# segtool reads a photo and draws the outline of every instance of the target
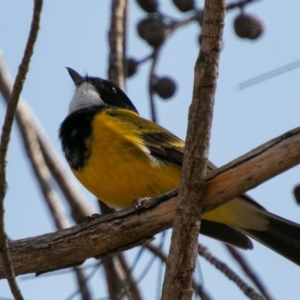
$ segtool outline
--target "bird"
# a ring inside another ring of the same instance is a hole
[[[87,75],[83,76],[70,68],[66,68],[75,86],[75,92],[69,104],[68,114],[60,126],[59,135],[63,153],[73,173],[82,185],[97,198],[109,206],[118,209],[131,207],[134,200],[141,198],[155,197],[179,187],[183,161],[185,143],[171,132],[156,123],[141,117],[129,97],[115,84],[102,78]],[[202,215],[200,233],[234,246],[245,250],[254,248],[251,238],[261,243],[291,261],[300,266],[300,225],[269,212],[248,195],[245,194],[235,198],[219,207]],[[207,172],[212,171],[215,167],[209,160]]]

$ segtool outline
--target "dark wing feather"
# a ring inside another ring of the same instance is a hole
[[[184,142],[180,139],[167,130],[162,132],[152,132],[144,133],[142,137],[146,147],[151,151],[151,155],[160,160],[166,161],[174,164],[178,166],[182,167],[184,154]],[[207,171],[208,173],[217,167],[208,161]]]
[[[156,132],[144,133],[142,137],[145,145],[150,151],[153,156],[159,160],[165,161],[176,165],[181,167],[183,162],[184,145],[183,141],[169,132],[165,131],[163,132]]]

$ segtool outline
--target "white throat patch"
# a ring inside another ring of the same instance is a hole
[[[69,105],[69,114],[71,114],[83,108],[91,107],[91,106],[104,104],[104,102],[99,95],[92,84],[87,82],[83,82],[79,87],[78,86],[73,97]]]

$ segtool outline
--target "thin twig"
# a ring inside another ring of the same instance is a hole
[[[77,275],[77,279],[79,287],[77,291],[70,293],[72,294],[65,298],[65,300],[71,300],[75,298],[80,292],[82,297],[81,299],[84,300],[88,300],[92,299],[88,290],[86,294],[86,292],[85,290],[87,286],[86,284],[96,273],[102,266],[102,261],[99,261],[94,267],[93,265],[94,270],[87,276],[81,279],[83,280],[79,281],[80,279]],[[77,268],[76,266],[75,268]]]
[[[153,52],[151,56],[152,60],[149,77],[148,89],[149,93],[150,108],[151,114],[151,120],[156,123],[157,123],[158,120],[157,117],[156,107],[153,95],[153,86],[156,80],[156,77],[155,70],[158,60],[159,53],[161,48],[159,47],[154,49],[153,48]]]
[[[124,253],[119,253],[117,256],[126,276],[126,279],[128,291],[132,299],[135,300],[143,299],[141,292],[137,287],[138,287],[137,282],[134,277],[131,271],[130,265],[129,265],[125,256]]]
[[[78,219],[82,220],[84,216],[92,214],[92,210],[84,214],[85,209],[83,209],[77,205],[72,205],[73,202],[77,203],[76,199],[80,197],[80,193],[73,187],[65,174],[65,170],[62,170],[62,163],[50,143],[33,113],[23,99],[20,97],[16,113],[17,122],[24,143],[24,147],[26,151],[42,192],[50,210],[55,223],[58,229],[66,228],[70,226],[64,215],[63,209],[58,200],[57,195],[53,189],[51,183],[52,178],[51,178],[48,167],[46,164],[48,161],[51,171],[57,175],[56,178],[65,195],[70,194],[65,197],[71,197],[73,200],[70,205],[72,209],[72,215],[78,216]],[[10,77],[8,72],[5,67],[2,55],[0,55],[0,90],[4,99],[8,102],[12,89]],[[84,282],[85,277],[84,272],[81,268],[75,267],[74,269],[78,283]],[[89,292],[85,283],[85,285],[79,285],[79,292],[81,292],[82,299],[89,299]],[[41,153],[41,145],[44,151]],[[47,161],[44,160],[43,153]]]
[[[118,253],[120,254],[103,259],[103,264],[107,283],[108,287],[108,291],[111,299],[117,299],[121,294],[125,294],[129,295],[131,300],[141,300],[142,298],[141,292],[139,290],[130,268],[125,257],[124,253]],[[100,201],[99,202],[101,213],[105,215],[116,211],[105,204]]]
[[[196,13],[189,17],[172,23],[172,24],[169,29],[170,29],[171,33],[172,32],[196,20],[203,15],[203,10],[200,10],[196,12]]]
[[[149,243],[144,246],[149,250],[149,251],[159,258],[162,262],[166,263],[167,261],[167,255],[163,252],[161,248],[152,243]],[[197,283],[194,279],[192,282],[192,286],[197,295],[203,299],[209,299],[209,297],[203,289],[203,287],[198,284]]]
[[[238,251],[238,250],[231,246],[225,244],[226,247],[229,252],[236,261],[237,261],[244,272],[248,277],[254,283],[257,288],[267,300],[273,300],[274,298],[272,297],[267,289],[263,283],[258,277],[244,258]]]
[[[141,64],[147,61],[153,57],[153,51],[152,53],[137,61],[139,65],[140,64]]]
[[[246,296],[252,300],[264,300],[264,297],[259,294],[245,282],[232,270],[224,263],[222,262],[217,258],[205,247],[199,244],[198,247],[198,253],[213,265],[224,274],[227,278],[231,280],[243,291]]]
[[[35,0],[34,5],[33,14],[30,31],[21,64],[20,63],[19,69],[7,109],[1,135],[0,154],[0,247],[7,280],[8,280],[12,293],[16,299],[23,299],[23,297],[15,279],[14,272],[10,257],[7,236],[5,231],[4,216],[4,201],[6,186],[6,159],[12,125],[20,94],[22,90],[23,86],[29,66],[30,61],[33,51],[39,28],[43,0]]]
[[[88,300],[92,299],[91,293],[89,289],[87,284],[88,280],[88,278],[85,274],[85,271],[83,267],[81,266],[77,266],[72,269],[74,270],[78,286],[78,292],[77,290],[76,294],[81,294],[81,299],[84,300]]]

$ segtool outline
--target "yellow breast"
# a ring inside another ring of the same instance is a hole
[[[110,206],[117,208],[123,208],[131,206],[133,201],[140,197],[153,197],[178,187],[180,182],[181,169],[173,164],[159,162],[152,159],[148,150],[143,144],[136,127],[127,122],[103,112],[94,117],[92,125],[92,135],[86,140],[86,144],[90,152],[90,156],[85,165],[81,170],[77,171],[73,170],[74,174],[83,185],[92,193],[97,197]]]

